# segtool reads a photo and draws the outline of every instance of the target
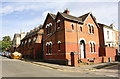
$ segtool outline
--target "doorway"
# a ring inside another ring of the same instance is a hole
[[[85,42],[86,41],[82,40],[80,42],[80,48],[81,58],[86,58],[85,47]]]

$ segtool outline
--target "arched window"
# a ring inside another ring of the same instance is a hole
[[[62,50],[60,48],[60,42],[58,45],[58,50]]]
[[[61,50],[61,46],[59,45],[61,45],[61,41],[58,41],[58,50],[60,51]]]
[[[91,26],[92,30],[91,30],[94,35],[94,29],[93,25]]]
[[[49,27],[49,33],[51,33],[51,27]]]
[[[57,27],[59,30],[60,26],[60,20],[57,20]]]
[[[91,27],[89,23],[88,27],[89,25],[89,33],[91,33]]]
[[[74,24],[71,24],[72,28],[73,31],[74,29]]]
[[[50,42],[49,49],[49,53],[52,53],[52,44]]]
[[[92,53],[93,52],[92,47],[92,43],[90,41],[90,52]]]
[[[46,49],[47,49],[46,52],[49,53],[49,46],[47,44]]]
[[[82,26],[80,26],[80,31],[82,31]]]
[[[95,44],[93,42],[93,52],[95,52]]]
[[[49,23],[49,33],[53,32],[51,31],[52,25],[52,24],[53,23]]]
[[[48,30],[49,24],[47,24],[46,27],[46,32],[48,35],[49,32],[49,28]]]
[[[50,40],[49,45],[49,53],[52,53],[52,42]]]

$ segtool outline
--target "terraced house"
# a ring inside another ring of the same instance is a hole
[[[100,28],[96,21],[96,18],[90,12],[81,16],[78,16],[78,17],[70,15],[70,11],[67,9],[63,12],[58,12],[57,15],[50,13],[48,13],[48,14],[45,21],[43,25],[44,32],[43,41],[44,55],[44,59],[47,61],[56,63],[70,65],[74,65],[71,62],[73,61],[74,63],[79,62],[79,63],[84,62],[90,62],[92,60],[95,62],[93,63],[98,63],[102,61],[98,61],[99,55],[100,54],[99,49],[100,46],[99,41],[99,28]],[[73,54],[77,56],[74,56],[72,57],[71,53],[73,52],[77,52]]]
[[[21,41],[25,36],[26,35],[24,31],[23,33],[18,34],[20,33],[15,33],[13,39],[12,43],[12,47],[11,47],[10,51],[13,52],[17,51],[17,49],[19,46],[21,42]]]
[[[21,41],[21,43],[19,47],[18,46],[19,52],[21,52],[22,53],[24,58],[35,59],[42,59],[43,55],[42,50],[43,50],[42,43],[42,38],[43,32],[42,25],[39,25],[41,26],[34,28],[32,31],[31,29],[29,33],[28,31],[26,35]]]
[[[101,40],[100,43],[100,53],[101,51],[100,56],[105,56],[104,58],[104,62],[105,60],[107,62],[108,60],[108,62],[113,61],[115,61],[115,57],[118,53],[118,31],[115,27],[114,24],[109,25],[109,26],[104,24],[98,23],[100,27],[99,32],[99,39]]]

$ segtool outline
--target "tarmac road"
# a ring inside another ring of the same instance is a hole
[[[2,77],[107,77],[106,75],[102,74],[101,75],[98,71],[94,72],[68,72],[60,71],[53,69],[51,69],[40,66],[30,63],[19,60],[13,59],[9,59],[5,57],[2,57]],[[96,74],[97,73],[99,74]]]

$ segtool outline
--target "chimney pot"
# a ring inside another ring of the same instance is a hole
[[[70,11],[67,9],[62,13],[65,13],[69,15]]]

